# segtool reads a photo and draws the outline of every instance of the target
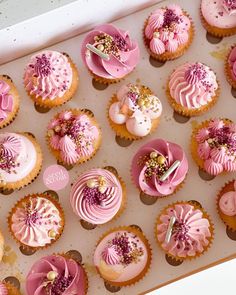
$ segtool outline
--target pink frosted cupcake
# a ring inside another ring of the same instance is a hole
[[[83,295],[87,294],[88,284],[87,276],[85,271],[82,265],[65,254],[56,254],[52,255],[49,255],[40,259],[34,263],[29,272],[26,279],[26,289],[27,295],[44,295],[48,294],[53,295],[63,295],[70,294]]]
[[[225,69],[226,77],[230,85],[235,89],[236,89],[236,45],[233,45],[230,50],[225,62]]]
[[[19,290],[11,284],[9,282],[5,282],[3,281],[1,282],[0,283],[0,295],[21,295],[20,290]]]
[[[89,70],[93,77],[100,82],[107,84],[118,82],[122,78],[123,78],[133,71],[139,61],[139,50],[138,43],[134,40],[131,39],[129,33],[126,31],[121,30],[110,24],[104,24],[96,27],[91,32],[87,34],[82,44],[81,53],[82,58],[85,65]]]
[[[160,139],[155,139],[142,146],[136,153],[133,158],[131,168],[131,172],[132,178],[135,184],[139,189],[141,191],[150,196],[157,197],[161,197],[173,194],[182,184],[188,172],[188,162],[185,154],[183,150],[179,145]]]
[[[193,158],[199,167],[204,170],[211,175],[217,176],[223,172],[236,172],[236,125],[229,120],[223,119],[215,119],[213,120],[204,121],[193,130],[191,144],[191,149]]]
[[[126,197],[125,186],[122,180],[117,176],[113,173],[106,169],[95,168],[81,174],[77,179],[73,185],[70,194],[70,202],[73,210],[75,214],[83,220],[91,224],[96,225],[102,224],[106,223],[116,217],[118,217],[124,208],[124,205]]]
[[[101,142],[101,131],[99,126],[94,117],[90,112],[76,109],[71,109],[73,110],[63,111],[57,114],[50,122],[47,128],[47,134],[46,136],[49,147],[54,156],[56,157],[57,161],[65,165],[72,165],[79,164],[85,162],[93,157],[97,151],[100,146]]]
[[[144,38],[144,42],[148,50],[150,55],[155,59],[162,61],[171,60],[183,55],[190,45],[191,45],[194,33],[193,25],[190,18],[185,11],[182,10],[177,4],[171,4],[166,7],[156,9],[148,18],[145,23],[143,36]]]

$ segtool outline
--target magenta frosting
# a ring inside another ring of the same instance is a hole
[[[82,267],[75,261],[71,259],[64,257],[60,255],[49,255],[38,260],[32,267],[26,278],[26,287],[27,295],[48,295],[46,294],[55,295],[85,295],[86,289],[86,276],[84,271]],[[47,276],[50,271],[55,272],[56,277],[53,281],[48,280]]]
[[[136,41],[131,39],[128,32],[117,28],[113,25],[109,24],[105,24],[98,26],[88,34],[87,34],[82,44],[81,53],[84,64],[96,75],[108,79],[114,79],[121,78],[125,76],[133,70],[138,63],[140,54],[138,44]],[[91,44],[95,46],[95,47],[99,46],[99,48],[103,47],[103,52],[109,55],[109,60],[102,59],[101,57],[93,53],[86,48],[86,44]]]
[[[227,122],[226,124],[223,120],[215,119],[210,121],[207,127],[202,128],[198,131],[196,135],[196,139],[198,144],[198,150],[197,148],[198,155],[204,162],[204,168],[209,174],[214,175],[218,175],[224,171],[228,172],[232,172],[236,171],[236,124]]]
[[[194,256],[198,253],[202,253],[204,251],[204,247],[207,247],[209,243],[209,238],[211,237],[210,226],[208,219],[204,218],[201,210],[195,209],[192,205],[188,204],[176,204],[171,206],[160,216],[158,225],[157,226],[157,236],[158,240],[161,244],[162,248],[170,254],[174,256],[182,257],[184,258],[188,256]],[[172,216],[176,218],[172,231],[172,235],[168,244],[165,240],[169,223]]]
[[[231,51],[229,55],[228,61],[230,68],[231,74],[234,81],[236,81],[236,46],[234,46]]]
[[[185,178],[188,171],[188,162],[185,154],[182,148],[178,145],[167,141],[162,139],[155,139],[142,146],[137,152],[133,158],[131,167],[131,171],[133,179],[136,185],[145,193],[152,196],[159,197],[171,194],[174,192],[178,185],[182,183]],[[180,161],[180,165],[165,181],[161,182],[159,179],[177,159]],[[163,155],[165,160],[163,165],[159,165],[158,161],[158,157],[163,157]],[[151,155],[152,152],[156,153],[156,157],[152,158]]]
[[[156,54],[162,54],[165,52],[175,52],[179,46],[188,42],[189,38],[189,31],[191,24],[190,19],[187,17],[179,6],[175,4],[171,4],[164,8],[159,8],[154,11],[148,19],[147,24],[145,28],[145,35],[148,40],[149,38],[149,47],[152,52]]]
[[[10,93],[10,86],[4,80],[0,80],[0,122],[4,121],[11,112],[12,112],[13,108],[13,97]]]

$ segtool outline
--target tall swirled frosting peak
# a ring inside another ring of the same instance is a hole
[[[171,97],[180,105],[189,109],[196,109],[201,107],[209,103],[216,94],[216,90],[218,89],[218,84],[214,72],[207,66],[201,63],[186,63],[179,67],[171,74],[169,82],[169,89]]]
[[[88,34],[87,34],[82,44],[81,54],[84,62],[91,71],[98,76],[108,79],[113,79],[122,78],[133,70],[137,64],[139,60],[139,50],[138,43],[134,40],[131,39],[129,33],[126,31],[121,30],[110,24],[105,24],[98,26]],[[92,45],[105,54],[108,55],[108,59],[104,59],[92,52],[87,49],[85,45],[90,44]]]
[[[69,61],[67,57],[60,52],[54,51],[45,50],[32,56],[25,70],[24,79],[25,88],[29,93],[37,98],[39,97],[43,99],[43,100],[48,99],[52,100],[59,97],[63,96],[67,90],[69,90],[72,83],[72,69]]]
[[[11,113],[13,109],[13,97],[11,93],[10,92],[10,85],[0,78],[0,122],[6,119],[9,113]]]

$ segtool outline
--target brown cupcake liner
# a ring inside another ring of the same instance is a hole
[[[62,234],[64,230],[65,221],[65,217],[63,209],[59,202],[48,193],[37,193],[33,194],[30,194],[17,201],[14,206],[9,213],[7,219],[8,229],[12,237],[16,242],[19,245],[24,249],[37,251],[39,250],[46,249],[58,241]],[[44,198],[50,201],[57,209],[60,213],[61,221],[61,226],[58,233],[54,239],[50,241],[52,242],[43,246],[33,247],[25,244],[19,241],[14,234],[11,227],[12,223],[12,219],[11,221],[12,215],[17,211],[15,210],[31,197],[36,197],[38,196]]]
[[[72,69],[72,83],[70,89],[68,89],[62,97],[57,97],[53,99],[52,100],[48,98],[44,99],[41,97],[37,97],[26,90],[27,93],[29,97],[33,100],[35,104],[43,108],[49,109],[55,107],[60,106],[64,104],[73,98],[74,95],[77,90],[79,82],[79,78],[78,71],[76,66],[73,62],[72,60],[67,53],[61,53],[67,57]]]
[[[115,131],[116,135],[120,137],[131,141],[135,140],[139,140],[144,138],[150,135],[156,130],[159,125],[160,121],[160,117],[159,117],[156,119],[152,120],[152,126],[150,132],[146,136],[142,137],[136,136],[132,134],[127,130],[126,125],[127,124],[122,124],[120,125],[115,123],[110,119],[109,114],[109,109],[110,107],[113,103],[118,101],[116,94],[115,95],[114,93],[109,102],[107,110],[107,117],[110,127]],[[150,93],[152,93],[151,90]]]
[[[6,82],[10,87],[10,93],[13,97],[13,109],[8,115],[6,119],[1,122],[0,123],[0,129],[1,129],[9,125],[13,122],[17,115],[19,110],[20,104],[19,94],[16,88],[16,87],[10,77],[5,75],[0,75],[0,79]]]
[[[54,156],[57,160],[59,164],[66,166],[68,165],[73,167],[80,164],[84,163],[92,159],[95,155],[99,149],[101,145],[101,136],[102,138],[101,128],[100,126],[95,119],[91,114],[92,113],[88,110],[72,109],[68,109],[64,111],[70,111],[75,115],[82,114],[86,114],[89,118],[93,125],[94,125],[98,128],[99,132],[99,137],[97,141],[97,142],[94,143],[94,152],[88,157],[81,157],[77,162],[73,164],[69,164],[63,161],[60,156],[60,152],[59,151],[52,148],[50,144],[48,133],[46,133],[46,140],[48,147],[50,151]],[[62,111],[59,111],[53,118],[50,122],[59,115]]]
[[[3,235],[1,231],[0,232],[0,261],[1,263],[4,253],[4,246],[5,240]]]
[[[206,20],[203,15],[200,7],[200,16],[201,22],[203,26],[206,30],[207,32],[216,37],[225,37],[230,36],[236,34],[236,27],[230,28],[225,29],[216,27],[215,26],[211,26]]]
[[[236,45],[236,43],[232,45],[226,57],[225,62],[224,68],[226,76],[226,78],[229,84],[235,89],[236,89],[236,80],[233,79],[229,63],[228,62],[229,56],[232,50]]]
[[[3,281],[2,283],[4,284],[7,289],[8,293],[8,295],[21,295],[20,289],[19,291],[15,286],[14,287],[11,283]]]
[[[235,179],[230,181],[229,181],[225,183],[225,184],[218,193],[216,200],[216,205],[217,211],[221,219],[226,226],[231,230],[235,232],[236,230],[236,216],[229,216],[225,214],[220,210],[219,203],[220,199],[222,196],[224,194],[230,191],[235,191],[234,186]]]
[[[214,225],[210,217],[206,211],[202,208],[194,203],[190,201],[178,201],[170,204],[163,209],[161,211],[156,220],[155,224],[154,233],[156,241],[158,245],[168,256],[177,261],[181,261],[197,259],[195,258],[199,257],[209,250],[211,246],[214,239],[215,230]],[[199,209],[203,214],[203,218],[204,218],[208,219],[210,226],[211,237],[208,238],[209,243],[207,246],[203,247],[204,249],[204,251],[200,253],[201,252],[197,252],[195,256],[189,256],[183,257],[175,256],[171,254],[164,249],[163,248],[160,241],[158,240],[157,233],[157,226],[162,223],[159,222],[160,218],[161,215],[166,214],[166,210],[171,207],[178,204],[185,204],[187,203],[193,206],[195,210],[196,209]]]
[[[13,190],[18,190],[28,185],[34,181],[38,176],[40,173],[42,166],[43,157],[40,145],[38,143],[34,137],[29,133],[25,132],[19,132],[18,134],[22,135],[29,139],[33,144],[35,148],[37,155],[36,163],[34,169],[26,176],[22,179],[15,182],[7,182],[9,183],[0,182],[0,190],[3,191]]]
[[[99,273],[100,278],[112,286],[117,286],[121,287],[132,286],[143,279],[147,274],[149,272],[152,261],[152,249],[149,243],[149,242],[143,232],[136,228],[131,225],[129,226],[118,226],[111,229],[107,231],[101,236],[96,244],[96,246],[94,251],[95,253],[96,248],[101,241],[108,235],[114,232],[119,231],[128,231],[133,233],[139,237],[146,247],[147,252],[148,256],[146,265],[145,267],[140,274],[135,277],[134,278],[124,282],[115,282],[104,279],[97,266],[96,268],[98,275]]]
[[[142,35],[143,33],[143,38],[144,44],[150,56],[156,60],[163,62],[176,59],[184,54],[190,46],[193,40],[195,32],[195,28],[192,19],[186,11],[182,10],[185,16],[189,18],[191,25],[189,31],[188,30],[189,36],[188,40],[185,44],[181,44],[175,52],[165,52],[161,54],[156,54],[150,50],[150,49],[149,45],[150,41],[145,35],[145,29],[148,23],[148,20],[151,15],[150,13],[149,17],[146,20],[144,24],[143,30]]]

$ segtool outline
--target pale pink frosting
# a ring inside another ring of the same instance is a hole
[[[117,230],[105,236],[99,243],[96,248],[94,255],[94,264],[98,269],[103,278],[108,280],[112,282],[125,282],[130,280],[134,278],[140,274],[144,269],[147,263],[148,257],[148,253],[145,245],[143,241],[136,235],[132,231]],[[113,259],[107,257],[107,249],[112,249],[112,251],[109,250],[113,257]],[[136,254],[132,256],[132,253],[136,253]]]
[[[185,178],[188,171],[188,162],[185,154],[182,148],[178,145],[174,143],[169,142],[162,139],[155,139],[142,146],[137,152],[133,158],[131,167],[131,171],[133,179],[136,185],[145,193],[152,196],[159,197],[171,194],[174,192],[178,185],[182,183]],[[164,181],[160,181],[159,179],[170,166],[179,159],[180,164],[175,171],[171,173],[169,177]],[[162,166],[158,164],[158,157],[164,156],[165,160]],[[151,153],[156,152],[156,158],[151,160]],[[154,166],[151,165],[154,163]]]
[[[86,66],[95,74],[100,77],[108,79],[114,79],[121,78],[125,76],[133,70],[137,64],[139,60],[139,50],[138,43],[134,40],[131,39],[128,32],[121,30],[110,24],[105,24],[98,26],[88,34],[87,34],[82,44],[81,52],[82,58]],[[109,60],[102,59],[101,57],[93,53],[86,48],[86,44],[91,44],[96,47],[100,45],[104,46],[103,52],[109,55]],[[109,41],[106,46],[104,38],[104,35],[109,39]],[[98,36],[99,40],[96,40]]]
[[[63,111],[58,115],[49,123],[48,128],[49,143],[52,148],[60,152],[61,159],[68,164],[74,164],[82,158],[89,157],[94,153],[94,145],[99,138],[99,132],[98,127],[93,124],[90,118],[87,114],[81,114],[75,115],[70,111]]]
[[[230,67],[231,73],[231,75],[234,81],[235,80],[236,82],[236,46],[234,46],[231,51],[229,56],[228,61]]]
[[[49,200],[41,196],[29,196],[24,202],[24,206],[16,207],[15,212],[11,216],[11,229],[14,234],[15,238],[23,244],[32,247],[41,247],[51,243],[54,238],[50,236],[50,231],[54,231],[56,236],[61,228],[61,215],[59,211],[55,205]]]
[[[219,206],[221,211],[226,215],[231,216],[235,216],[236,214],[236,181],[234,181],[234,191],[230,191],[223,194],[220,199],[219,202]]]
[[[219,27],[217,28],[227,29],[236,27],[236,1],[234,0],[216,0],[212,1],[206,0],[202,0],[201,3],[201,11],[204,18],[207,22],[209,24],[212,26]]]
[[[157,227],[157,236],[158,240],[161,244],[162,248],[170,254],[174,256],[183,257],[194,256],[199,253],[202,253],[209,243],[210,237],[211,237],[210,226],[208,219],[204,218],[201,210],[196,209],[192,206],[188,204],[175,204],[167,209],[165,213],[160,216],[159,223]],[[170,219],[173,215],[176,219],[173,228],[171,237],[168,243],[165,240]]]
[[[123,194],[122,189],[120,182],[116,176],[109,171],[105,169],[96,168],[88,171],[80,175],[74,184],[71,190],[70,195],[70,201],[73,211],[82,219],[93,224],[103,224],[107,222],[113,218],[119,210],[121,206],[122,202],[122,198]],[[94,184],[91,188],[88,184],[93,180]],[[103,191],[99,191],[100,187],[103,187]]]
[[[180,105],[189,109],[197,109],[209,103],[215,95],[218,87],[216,76],[212,70],[207,66],[201,63],[187,63],[177,68],[171,75],[169,82],[169,90],[172,97]]]
[[[73,260],[59,255],[51,255],[44,257],[34,263],[26,278],[26,289],[27,295],[44,295],[48,294],[53,295],[84,295],[86,291],[86,275],[84,270],[80,264]],[[53,272],[56,274],[56,278],[50,282],[47,277],[49,272]]]
[[[4,283],[0,282],[0,295],[8,295],[8,291],[7,288]]]
[[[199,156],[204,162],[204,168],[209,174],[213,175],[217,175],[223,172],[223,171],[232,172],[236,171],[236,125],[232,123],[225,123],[223,120],[217,119],[210,121],[207,127],[202,128],[197,132],[196,137],[198,147],[197,151]]]
[[[10,112],[11,113],[13,109],[13,97],[10,93],[10,87],[4,80],[0,80],[0,122],[6,119]]]
[[[142,86],[135,85],[130,83],[131,84],[124,85],[118,90],[117,95],[118,101],[112,104],[109,109],[109,116],[112,121],[117,124],[125,124],[128,131],[132,134],[136,136],[145,136],[150,132],[152,125],[152,120],[156,119],[161,116],[162,110],[162,105],[160,101],[157,97],[152,94],[147,94],[142,90]]]
[[[179,46],[188,42],[189,36],[189,30],[191,25],[190,20],[184,13],[178,5],[174,4],[167,5],[167,7],[155,10],[148,19],[148,21],[145,30],[145,35],[148,40],[149,38],[149,47],[152,52],[156,54],[162,54],[165,52],[175,52]]]
[[[68,57],[59,52],[46,50],[32,56],[25,70],[24,79],[25,88],[29,93],[37,98],[39,97],[43,99],[43,100],[48,99],[53,100],[56,98],[61,97],[70,89],[72,82],[72,70]]]

